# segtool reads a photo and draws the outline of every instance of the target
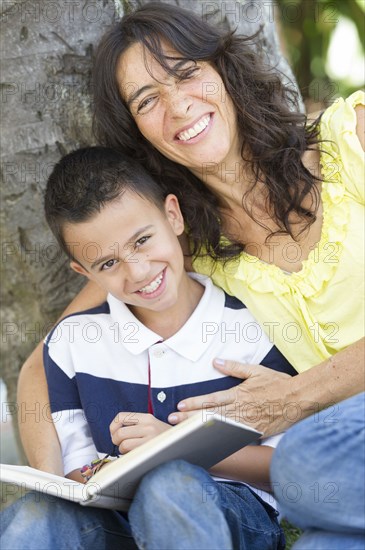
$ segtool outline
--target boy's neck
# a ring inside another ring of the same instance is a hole
[[[128,306],[141,323],[154,332],[160,335],[165,340],[171,337],[179,331],[189,319],[199,303],[204,293],[205,287],[200,283],[190,277],[185,273],[179,293],[179,297],[173,307],[163,311],[156,311]]]

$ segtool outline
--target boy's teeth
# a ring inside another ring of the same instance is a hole
[[[151,293],[155,291],[160,285],[162,281],[163,277],[163,274],[161,273],[158,278],[157,278],[148,285],[147,285],[139,290],[139,292],[144,293]]]
[[[197,123],[191,128],[187,130],[182,132],[177,136],[179,140],[186,141],[193,137],[197,136],[199,134],[206,128],[209,123],[210,119],[210,115],[208,115]]]

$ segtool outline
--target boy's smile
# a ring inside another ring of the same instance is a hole
[[[177,198],[171,194],[166,198],[163,210],[150,201],[128,190],[119,197],[103,206],[100,212],[92,216],[89,221],[65,224],[63,237],[70,247],[75,261],[70,262],[72,268],[97,283],[118,299],[127,304],[139,320],[154,331],[161,322],[161,312],[168,313],[162,317],[169,322],[170,326],[174,325],[174,320],[179,326],[174,328],[175,332],[182,326],[195,308],[203,292],[201,285],[187,276],[184,267],[183,254],[177,237],[184,231],[184,224]]]
[[[162,294],[166,286],[166,280],[165,276],[166,272],[166,267],[153,281],[139,290],[137,292],[147,299],[153,299]]]

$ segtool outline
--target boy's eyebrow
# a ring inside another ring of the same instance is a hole
[[[148,225],[143,227],[137,230],[126,242],[123,246],[123,249],[126,249],[126,246],[137,239],[142,234],[152,228],[154,228],[153,227],[152,223]],[[102,263],[114,258],[115,256],[115,250],[114,253],[110,253],[101,257],[102,258],[97,258],[92,264],[89,268],[93,269]]]
[[[128,107],[129,108],[132,103],[143,93],[154,87],[152,83],[147,85],[143,86],[132,94],[126,102]],[[171,67],[171,70],[175,71],[179,70],[182,66],[189,62],[189,60],[185,59],[179,60],[176,64]]]
[[[145,232],[153,228],[153,224],[149,224],[137,230],[126,242],[124,246],[125,246],[135,240],[138,239],[139,236]]]

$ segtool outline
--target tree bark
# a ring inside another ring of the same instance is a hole
[[[93,49],[103,32],[124,12],[146,1],[76,0],[53,2],[43,0],[23,1],[3,2],[2,21],[3,82],[1,88],[1,106],[3,127],[1,134],[2,156],[1,215],[2,255],[1,269],[2,333],[2,375],[8,390],[6,411],[16,411],[16,383],[19,370],[24,359],[47,332],[62,310],[83,283],[82,278],[74,275],[68,267],[68,261],[58,249],[45,222],[43,212],[43,194],[47,178],[54,164],[64,154],[75,148],[93,143],[91,128],[91,70]],[[215,24],[221,24],[228,28],[238,28],[239,33],[252,34],[264,25],[263,40],[270,62],[294,80],[290,68],[280,52],[274,24],[274,9],[267,0],[231,2],[192,0],[169,0],[205,17]]]

